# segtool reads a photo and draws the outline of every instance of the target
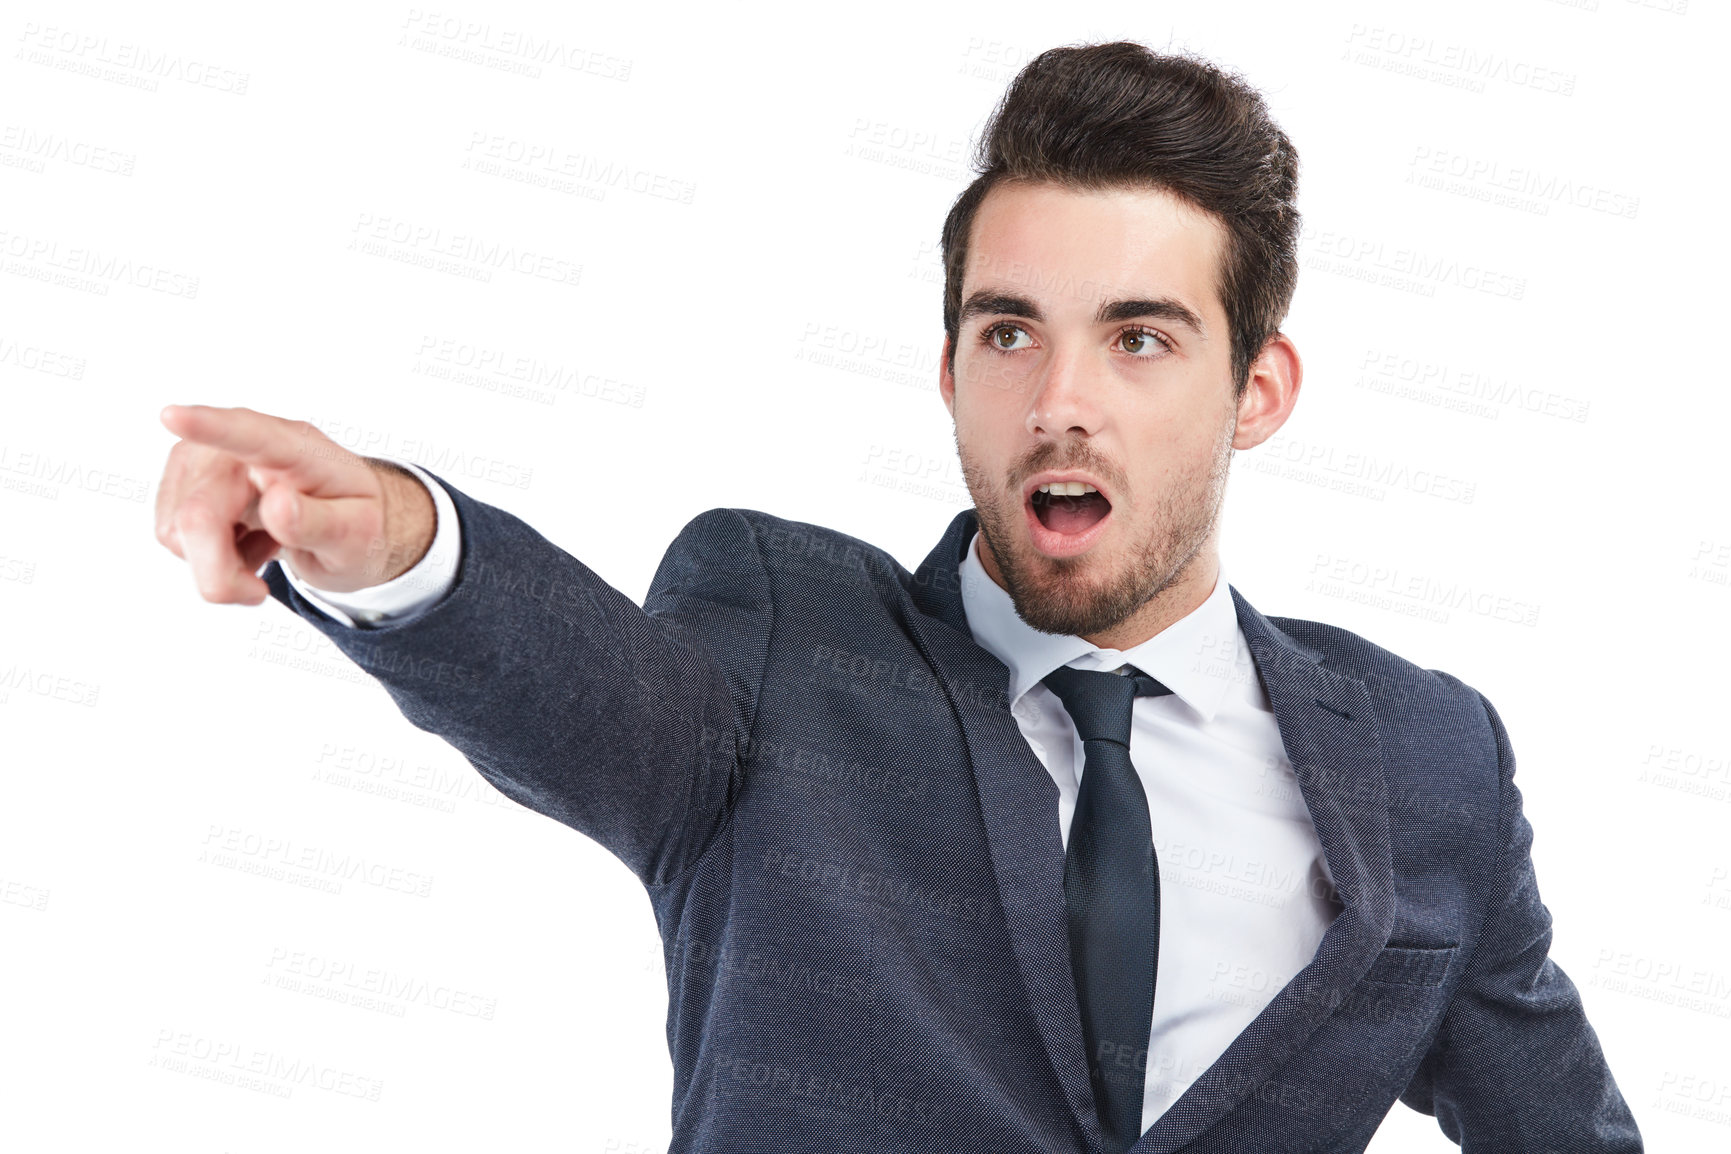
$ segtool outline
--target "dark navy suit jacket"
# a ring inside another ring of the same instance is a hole
[[[642,609],[525,523],[439,479],[456,502],[463,545],[457,584],[424,617],[369,630],[343,627],[292,590],[276,562],[265,573],[273,594],[379,679],[412,723],[449,741],[502,793],[599,841],[644,883],[665,944],[674,1152],[1089,1153],[1100,1145],[1067,946],[1057,788],[1007,710],[1008,669],[970,637],[956,576],[976,515],[963,510],[916,572],[847,534],[746,509],[712,509],[691,520],[667,550]],[[1337,889],[1338,911],[1312,959],[1134,1146],[1135,1153],[1361,1151],[1396,1100],[1429,1114],[1468,1152],[1638,1152],[1642,1144],[1571,981],[1547,958],[1551,919],[1537,891],[1509,741],[1495,709],[1474,689],[1327,624],[1261,615],[1233,588],[1234,603]]]

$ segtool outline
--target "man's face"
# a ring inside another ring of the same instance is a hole
[[[1158,190],[1072,191],[1048,184],[1005,183],[994,187],[977,210],[969,248],[953,375],[942,369],[939,389],[953,417],[960,462],[979,516],[986,571],[1009,591],[1022,618],[1037,630],[1099,639],[1170,587],[1199,603],[1215,583],[1214,535],[1240,412],[1233,399],[1227,319],[1216,288],[1226,232],[1217,220]],[[1093,484],[1098,495],[1048,497],[1035,487],[1051,475]]]

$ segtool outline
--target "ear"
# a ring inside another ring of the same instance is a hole
[[[1265,345],[1251,366],[1245,393],[1237,405],[1238,421],[1232,447],[1243,450],[1257,446],[1274,434],[1287,420],[1296,404],[1302,381],[1302,363],[1295,345],[1284,333],[1276,333]]]
[[[949,367],[949,363],[953,341],[950,335],[946,333],[944,344],[939,363],[939,393],[953,421],[955,412],[954,400],[955,394],[955,381]]]

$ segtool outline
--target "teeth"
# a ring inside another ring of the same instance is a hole
[[[1093,493],[1098,491],[1093,485],[1082,482],[1072,481],[1043,484],[1038,487],[1038,491],[1052,495],[1079,496],[1088,493]]]

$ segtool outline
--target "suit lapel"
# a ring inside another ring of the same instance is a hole
[[[956,710],[973,771],[995,875],[1018,968],[1047,1053],[1069,1108],[1096,1147],[1101,1137],[1084,1058],[1084,1040],[1070,962],[1063,882],[1064,852],[1058,820],[1058,788],[1031,749],[1008,708],[1009,669],[973,639],[965,617],[958,576],[960,561],[974,529],[974,513],[968,509],[953,519],[942,540],[915,573],[912,594],[916,610],[906,620]]]
[[[1343,908],[1326,930],[1314,956],[1132,1148],[1131,1154],[1171,1154],[1195,1139],[1263,1085],[1344,1001],[1390,938],[1394,911],[1393,872],[1382,751],[1369,692],[1363,681],[1329,669],[1318,652],[1277,629],[1232,588],[1239,624],[1248,642]]]
[[[1344,908],[1330,924],[1313,958],[1133,1147],[1131,1154],[1169,1154],[1194,1139],[1257,1089],[1335,1011],[1386,943],[1393,923],[1393,877],[1381,743],[1364,681],[1327,668],[1320,652],[1277,629],[1233,588],[1235,608]],[[1017,964],[1058,1082],[1080,1125],[1097,1147],[1101,1136],[1086,1069],[1083,1038],[1069,958],[1057,787],[1031,750],[1007,707],[1009,670],[971,638],[960,593],[958,567],[978,522],[971,508],[958,514],[913,577],[907,624],[948,695],[963,730]]]

